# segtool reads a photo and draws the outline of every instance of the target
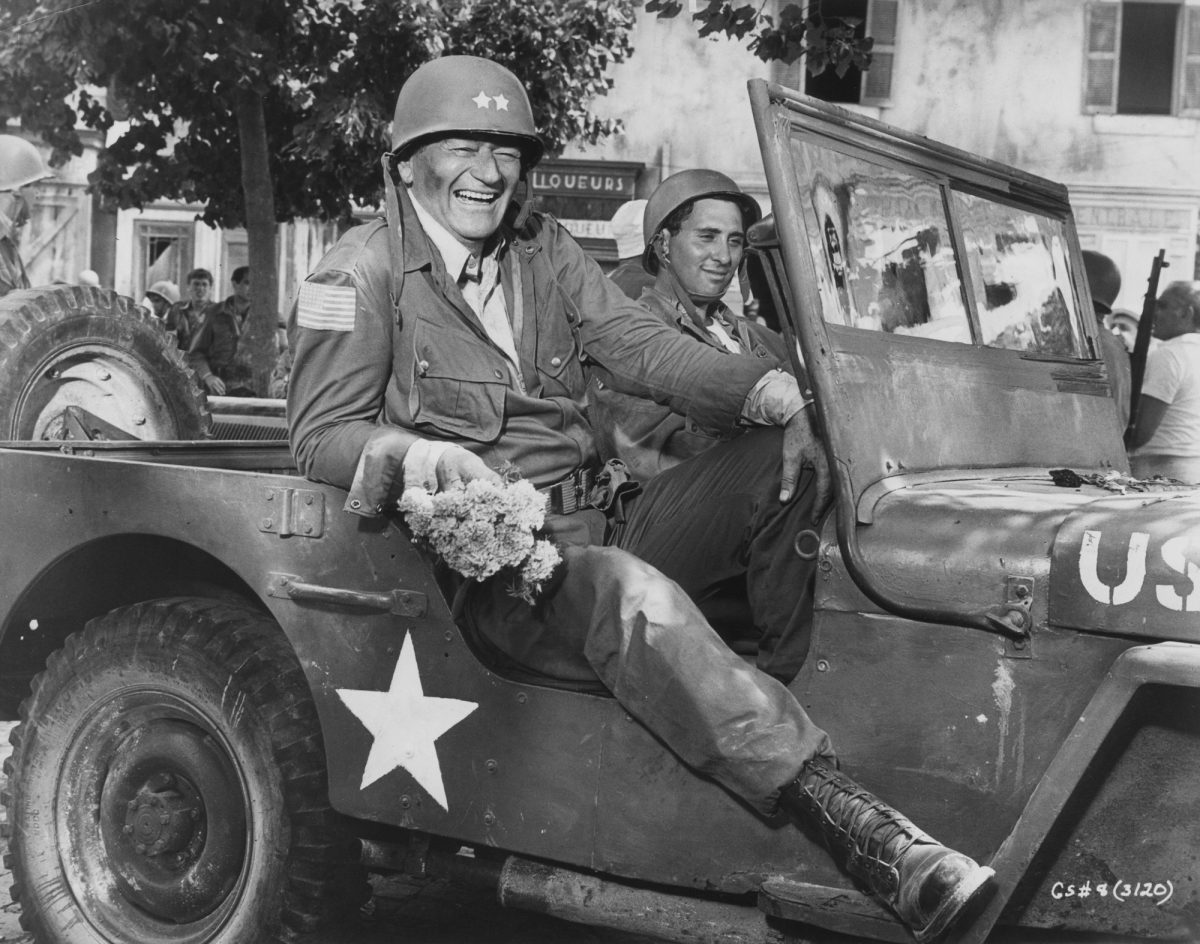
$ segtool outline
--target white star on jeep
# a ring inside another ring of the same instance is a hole
[[[508,110],[509,101],[504,95],[497,95],[492,98],[495,102],[497,110]]]
[[[458,699],[424,696],[411,634],[404,641],[388,691],[337,689],[337,693],[348,708],[372,734],[374,739],[363,771],[361,790],[398,767],[402,767],[448,812],[448,804],[435,744],[439,737],[474,711],[479,704]]]
[[[492,98],[481,90],[477,97],[472,99],[479,109],[488,109]]]

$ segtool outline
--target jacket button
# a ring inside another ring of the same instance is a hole
[[[557,357],[553,357],[550,362],[551,366],[556,367],[560,366],[562,362],[561,358]]]
[[[503,375],[502,371],[498,369],[494,369],[494,376],[498,379],[502,379]]]
[[[426,360],[421,360],[418,364],[418,371],[420,376],[424,376],[427,374],[429,367],[429,362]]]
[[[355,509],[359,509],[361,506],[361,501],[357,499],[353,499],[350,503],[351,508]]]

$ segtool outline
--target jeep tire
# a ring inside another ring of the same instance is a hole
[[[59,944],[244,944],[293,939],[297,931],[312,930],[339,907],[358,908],[353,892],[367,887],[355,846],[328,805],[324,748],[317,716],[301,667],[278,625],[267,615],[243,606],[196,598],[174,598],[125,607],[93,620],[51,657],[20,710],[21,723],[13,730],[5,799],[14,899],[21,907],[21,926],[39,942]]]
[[[186,440],[204,438],[211,423],[204,396],[174,339],[151,314],[114,292],[83,286],[63,286],[14,291],[0,299],[0,440],[57,440],[71,438]],[[100,432],[93,436],[72,435],[70,413],[93,417],[129,435],[119,436],[95,423]]]

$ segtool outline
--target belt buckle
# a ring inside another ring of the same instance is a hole
[[[593,474],[591,468],[576,469],[569,477],[546,488],[546,513],[566,515],[574,514],[584,508],[589,497]]]

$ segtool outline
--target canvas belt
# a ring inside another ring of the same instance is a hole
[[[589,507],[589,500],[595,481],[595,470],[591,468],[582,468],[576,470],[560,481],[537,490],[546,497],[546,514],[570,515]]]

